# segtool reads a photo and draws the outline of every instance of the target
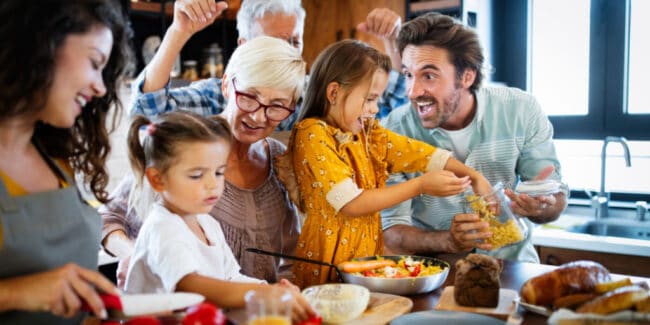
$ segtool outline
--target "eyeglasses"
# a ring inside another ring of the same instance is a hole
[[[260,103],[255,95],[250,94],[238,91],[235,85],[235,78],[233,78],[232,81],[235,92],[236,102],[238,108],[242,111],[248,113],[254,113],[260,109],[260,108],[264,108],[264,112],[267,119],[277,122],[282,121],[290,116],[295,110],[279,105],[267,105]]]

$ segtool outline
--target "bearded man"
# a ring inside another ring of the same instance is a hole
[[[479,171],[493,184],[500,182],[512,186],[519,181],[548,178],[561,181],[560,168],[552,139],[553,133],[552,125],[534,97],[519,89],[503,87],[482,87],[484,56],[476,33],[451,17],[432,12],[405,23],[397,36],[397,47],[401,57],[403,74],[410,103],[391,112],[383,123],[391,130],[451,151],[457,159]],[[463,211],[464,194],[442,198],[423,195],[382,212],[386,250],[394,253],[407,254],[428,254],[442,252],[463,252],[474,250],[501,258],[539,263],[539,258],[531,242],[530,236],[518,244],[492,251],[492,247],[482,240],[491,236],[487,222],[481,221],[476,214]],[[566,206],[566,192],[535,197],[506,190],[514,212],[524,217],[531,230],[534,223],[545,223],[557,219]],[[397,174],[392,176],[389,185],[418,176],[414,174]]]

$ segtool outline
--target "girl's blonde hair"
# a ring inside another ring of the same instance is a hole
[[[292,90],[294,105],[302,94],[305,81],[306,64],[298,50],[282,40],[266,36],[261,36],[248,41],[237,47],[230,58],[226,68],[223,82],[230,86],[233,78],[237,79],[238,89],[264,87]]]

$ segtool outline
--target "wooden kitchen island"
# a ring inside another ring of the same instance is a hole
[[[528,279],[546,272],[551,271],[558,267],[549,265],[507,261],[503,260],[503,268],[500,279],[502,288],[512,289],[518,292],[521,287]],[[428,294],[408,297],[413,301],[413,308],[411,312],[434,310],[440,296],[444,287],[454,284],[455,262],[464,255],[450,254],[442,254],[435,257],[447,261],[452,266],[448,277],[443,285],[438,289]],[[547,324],[547,317],[537,314],[525,311],[520,306],[520,312],[523,317],[523,324]],[[650,278],[645,278],[629,276],[634,282],[639,282],[644,281],[650,284]],[[617,279],[623,277],[624,275],[611,274],[613,279]]]

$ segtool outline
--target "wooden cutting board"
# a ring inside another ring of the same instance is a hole
[[[454,298],[454,285],[445,287],[441,296],[435,309],[442,310],[459,311],[483,314],[501,319],[506,320],[510,314],[514,312],[515,308],[514,300],[519,295],[515,290],[501,288],[499,294],[499,302],[496,308],[476,307],[469,307],[458,305]]]
[[[342,324],[351,325],[369,325],[386,324],[397,317],[410,311],[413,305],[412,299],[396,295],[371,292],[368,306],[363,314],[353,320]],[[230,322],[236,324],[241,325],[245,324],[246,314],[245,309],[241,308],[228,311],[226,315]]]
[[[396,295],[371,292],[368,306],[364,313],[357,318],[343,324],[350,325],[367,325],[386,324],[397,317],[410,311],[413,305],[412,299]]]

